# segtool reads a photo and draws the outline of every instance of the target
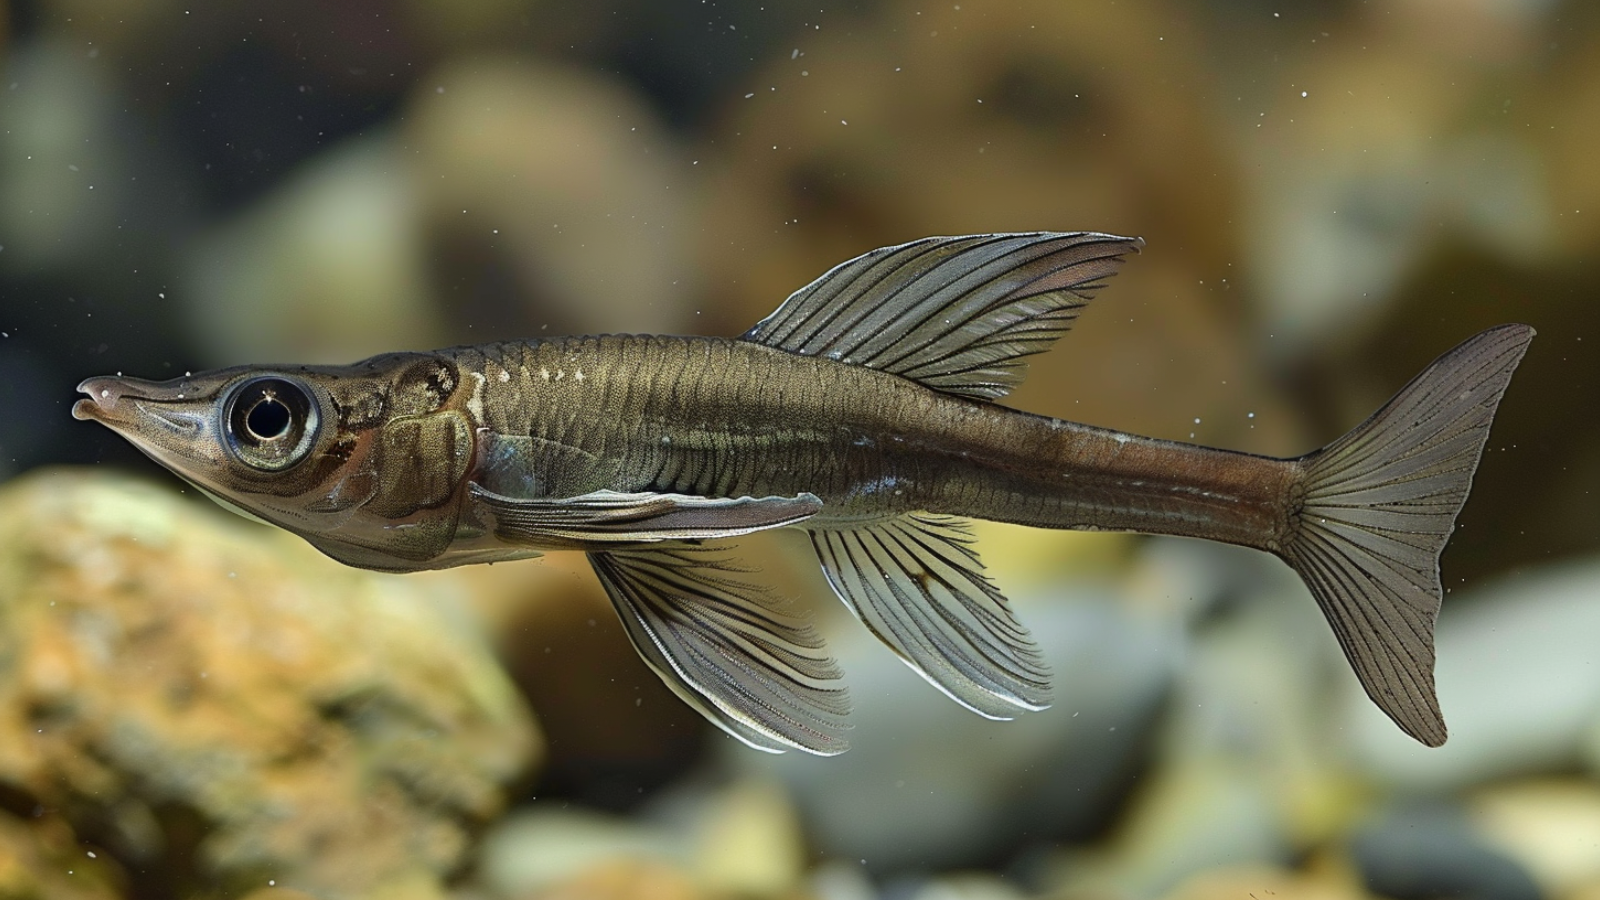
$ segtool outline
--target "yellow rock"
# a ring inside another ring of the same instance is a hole
[[[570,879],[534,894],[529,900],[700,900],[711,895],[696,886],[688,876],[664,863],[641,860],[613,860],[587,869]]]
[[[464,617],[411,581],[340,567],[289,534],[259,526],[183,498],[179,491],[87,469],[33,473],[0,487],[0,784],[97,831],[133,875],[186,859],[169,878],[229,893],[276,879],[330,899],[362,897],[373,886],[404,882],[434,885],[461,860],[471,828],[500,811],[503,786],[536,760],[539,744],[525,708]]]
[[[1486,789],[1471,800],[1471,810],[1480,829],[1493,843],[1525,866],[1537,882],[1554,895],[1563,895],[1586,884],[1600,884],[1600,786],[1589,780],[1572,778],[1523,781]]]
[[[1338,878],[1321,878],[1269,867],[1248,866],[1208,871],[1195,876],[1167,896],[1164,900],[1243,900],[1247,898],[1285,900],[1370,900],[1371,895],[1353,883]]]
[[[699,828],[693,854],[695,874],[703,885],[715,891],[745,895],[774,895],[797,884],[805,862],[802,829],[792,804],[781,785],[768,781],[752,779],[738,782],[714,799]]]

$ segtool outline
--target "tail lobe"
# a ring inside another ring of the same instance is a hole
[[[1474,336],[1436,360],[1368,420],[1328,446],[1301,459],[1300,506],[1279,552],[1308,585],[1369,697],[1408,734],[1430,747],[1442,745],[1448,737],[1434,687],[1434,626],[1443,597],[1438,561],[1467,497],[1497,407],[1535,332],[1530,326],[1502,325]]]

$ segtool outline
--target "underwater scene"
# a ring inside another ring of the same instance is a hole
[[[0,18],[0,900],[1600,900],[1600,5],[1578,0],[939,0],[615,0],[285,0],[15,0]]]

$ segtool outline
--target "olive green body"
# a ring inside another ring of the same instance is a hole
[[[467,413],[477,431],[477,458],[468,479],[510,497],[571,497],[598,490],[671,493],[713,497],[817,495],[825,506],[806,528],[846,527],[915,510],[1044,527],[1189,535],[1272,549],[1289,519],[1288,495],[1298,470],[1293,462],[1144,438],[1044,417],[934,391],[905,378],[820,357],[801,356],[742,341],[715,338],[610,335],[464,348],[440,354],[457,365],[461,377],[452,406]]]

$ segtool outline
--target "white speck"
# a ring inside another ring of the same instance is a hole
[[[1300,96],[1305,99],[1308,95],[1307,91],[1302,91]]]
[[[847,125],[848,123],[846,120],[842,119],[840,121],[841,125]]]
[[[797,59],[800,54],[798,47],[792,50],[791,56],[791,60]]]
[[[1194,424],[1199,424],[1201,423],[1201,419],[1197,416],[1194,420]]]
[[[80,171],[78,166],[69,163],[68,168],[71,171],[76,172]]]
[[[574,376],[575,380],[581,382],[585,380],[585,374],[580,370],[576,370]]]
[[[744,95],[745,99],[748,99],[753,98],[754,94],[753,91],[752,93],[748,93]]]
[[[498,380],[502,383],[507,383],[510,379],[509,371],[503,370],[498,374]]]
[[[1247,418],[1252,418],[1252,420],[1255,416],[1254,412],[1251,412],[1247,413]]]
[[[97,858],[96,852],[91,851],[87,851],[87,856],[92,859]]]
[[[101,398],[105,398],[109,396],[109,391],[103,388],[100,394]]]
[[[547,368],[542,367],[539,371],[540,376],[542,379],[547,381],[550,380],[550,374]]]

